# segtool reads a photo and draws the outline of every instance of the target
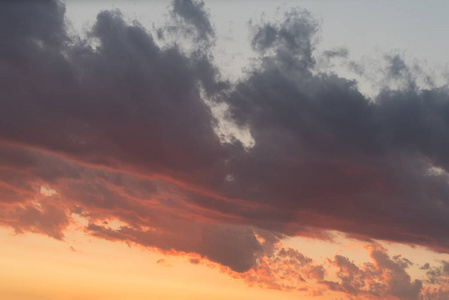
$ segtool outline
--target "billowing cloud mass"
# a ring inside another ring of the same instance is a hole
[[[129,242],[161,251],[183,253],[219,264],[235,277],[271,288],[307,290],[309,280],[322,288],[312,292],[319,294],[328,288],[355,298],[418,299],[420,294],[447,300],[448,265],[426,266],[428,282],[411,279],[405,270],[413,262],[401,257],[389,257],[385,249],[373,242],[366,247],[373,261],[360,266],[339,255],[329,259],[327,265],[319,265],[295,250],[279,247],[280,240],[291,235],[330,239],[329,230],[335,230],[364,241],[377,239],[424,246],[436,251],[449,253],[449,91],[447,86],[422,89],[416,83],[416,73],[398,56],[386,57],[389,65],[383,76],[397,83],[397,88],[383,87],[375,97],[369,98],[360,92],[355,81],[316,68],[315,35],[320,28],[308,11],[292,10],[279,23],[253,23],[251,45],[259,58],[238,81],[224,81],[213,58],[214,29],[204,2],[174,0],[169,23],[154,35],[137,22],[127,22],[119,11],[102,11],[84,39],[67,30],[64,5],[58,1],[37,1],[4,1],[0,3],[0,102],[0,223],[18,232],[33,231],[63,240],[65,229],[79,218],[87,219],[86,233],[107,239]],[[249,147],[234,135],[225,140],[216,134],[220,121],[211,109],[214,104],[228,108],[222,117],[238,129],[249,130],[254,143]],[[327,50],[323,58],[348,57],[347,49]],[[191,42],[189,48],[171,41],[169,36],[180,36]],[[336,279],[326,278],[331,269],[336,269]],[[113,219],[122,225],[117,228],[107,225]]]

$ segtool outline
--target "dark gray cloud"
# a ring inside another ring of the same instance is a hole
[[[396,78],[404,76],[404,73],[408,73],[408,68],[403,59],[398,55],[393,55],[395,56],[388,56],[386,57],[389,62],[389,76],[392,78]]]
[[[292,10],[284,15],[283,21],[279,24],[263,23],[259,25],[255,25],[253,29],[254,33],[251,43],[253,49],[263,54],[268,54],[264,59],[269,63],[283,63],[285,67],[290,68],[300,69],[305,72],[316,63],[313,57],[314,43],[313,39],[315,34],[318,30],[318,24],[311,16],[309,12],[305,11]],[[269,56],[274,52],[274,57]]]
[[[289,17],[290,22],[298,22],[297,27],[286,22],[275,25],[263,25],[255,35],[256,44],[264,49],[269,45],[276,45],[246,79],[240,81],[229,98],[232,118],[238,123],[249,127],[255,142],[250,154],[235,158],[233,185],[242,184],[233,191],[235,197],[242,197],[263,203],[269,203],[286,211],[303,211],[327,217],[316,221],[311,218],[285,218],[288,222],[337,229],[360,237],[364,236],[427,245],[435,248],[448,246],[448,241],[444,236],[442,228],[447,228],[447,176],[444,172],[448,166],[446,162],[448,119],[447,108],[449,104],[447,88],[435,88],[431,90],[419,90],[412,84],[398,90],[383,89],[375,99],[371,100],[362,95],[358,90],[355,82],[333,75],[319,73],[312,76],[313,64],[294,65],[282,63],[290,60],[300,61],[296,53],[304,53],[302,45],[310,45],[315,26],[301,25],[309,19]],[[274,43],[276,32],[292,30],[291,35],[309,41],[291,43],[299,48],[286,52],[282,42]],[[392,60],[396,73],[401,72],[400,59]],[[441,168],[442,172],[432,172],[433,167]],[[304,28],[310,28],[309,34],[304,33]]]
[[[187,32],[196,34],[196,39],[199,41],[209,40],[213,38],[215,34],[206,9],[203,1],[181,0],[174,0],[173,3],[173,8],[172,13],[174,16],[178,16],[189,26],[194,27]]]
[[[124,160],[131,161],[157,172],[157,163],[162,169],[195,170],[201,175],[201,168],[211,168],[226,156],[226,150],[221,145],[212,128],[213,120],[210,110],[200,98],[197,85],[200,81],[198,73],[209,70],[203,61],[196,56],[186,57],[175,47],[162,50],[155,44],[152,37],[139,24],[127,25],[118,12],[103,11],[99,14],[90,34],[91,38],[97,38],[101,45],[95,50],[82,41],[70,47],[66,45],[55,48],[45,39],[23,48],[18,64],[24,64],[28,61],[32,62],[26,69],[20,68],[7,57],[1,57],[6,72],[2,72],[6,88],[2,90],[4,114],[1,120],[2,138],[16,142],[29,144],[79,157],[95,163],[117,166]],[[25,21],[34,10],[24,9],[23,16],[16,13],[5,15],[4,19],[18,17]],[[53,23],[46,31],[60,32],[60,23]],[[15,36],[5,42],[14,45]],[[63,9],[51,13],[63,15]],[[69,36],[62,36],[60,40],[67,40]],[[21,31],[16,34],[27,35]],[[209,81],[214,79],[205,75]],[[204,85],[211,87],[210,82]]]
[[[220,80],[220,67],[212,60],[214,32],[203,2],[175,1],[166,35],[189,28],[193,50],[185,51],[182,44],[159,46],[151,34],[137,22],[127,23],[119,11],[101,11],[86,40],[69,35],[65,29],[63,5],[56,1],[0,2],[0,80],[4,83],[0,91],[1,106],[0,131],[0,223],[20,231],[30,230],[61,238],[74,213],[87,218],[89,233],[106,238],[130,242],[167,251],[193,252],[238,272],[252,270],[261,255],[273,253],[274,244],[284,237],[298,235],[331,239],[326,230],[338,230],[360,239],[382,239],[427,246],[440,251],[448,252],[449,141],[449,94],[447,88],[418,89],[410,69],[399,56],[392,56],[385,76],[411,83],[394,90],[386,87],[373,99],[368,99],[358,89],[356,82],[332,74],[320,73],[315,68],[314,45],[319,26],[309,13],[296,10],[286,14],[281,22],[253,24],[251,44],[260,58],[235,85]],[[217,121],[202,97],[202,89],[210,98],[229,106],[228,119],[238,126],[248,128],[256,144],[246,150],[240,141],[222,143],[214,131]],[[398,279],[384,287],[390,294],[413,299],[420,290],[419,283],[413,282],[402,272],[407,261],[386,258],[380,254],[374,260]],[[352,294],[360,288],[357,278],[365,274],[342,258],[335,258],[332,263],[358,276],[341,278],[338,289]],[[324,270],[295,254],[295,262],[312,278],[323,280]],[[39,192],[40,186],[48,186],[57,192],[57,196],[45,197]],[[110,228],[107,221],[113,219],[123,221],[122,228]],[[328,57],[348,55],[342,50],[325,52]]]
[[[256,259],[262,252],[262,247],[256,239],[253,231],[249,228],[241,228],[233,226],[226,226],[196,223],[192,224],[177,221],[178,224],[172,228],[173,232],[162,234],[157,231],[151,230],[143,231],[123,226],[117,230],[107,229],[101,226],[90,224],[87,229],[95,236],[113,240],[128,241],[148,247],[152,247],[164,251],[169,252],[173,250],[186,253],[196,253],[209,260],[224,265],[236,272],[244,272],[248,270],[256,264]]]

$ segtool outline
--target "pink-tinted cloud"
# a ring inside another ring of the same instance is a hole
[[[305,292],[313,296],[341,296],[347,299],[446,299],[448,294],[448,262],[441,261],[437,267],[432,267],[427,264],[421,269],[426,271],[421,279],[412,279],[408,272],[409,268],[415,264],[401,255],[390,256],[386,249],[376,243],[371,243],[364,246],[371,260],[358,265],[347,257],[337,254],[332,258],[327,258],[325,264],[319,264],[294,249],[286,248],[279,245],[259,258],[257,266],[244,273],[229,272],[231,276],[241,279],[249,284],[267,288],[283,290],[296,290]]]

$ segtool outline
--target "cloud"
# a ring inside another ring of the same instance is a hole
[[[371,260],[357,265],[346,256],[337,254],[332,258],[327,258],[324,264],[319,264],[296,250],[284,247],[279,244],[274,247],[273,251],[262,256],[257,266],[246,273],[230,273],[233,277],[242,279],[250,285],[255,285],[265,288],[284,290],[295,290],[305,292],[312,296],[336,296],[341,295],[347,299],[422,299],[422,295],[433,296],[447,294],[447,286],[442,286],[444,264],[440,267],[436,267],[427,273],[427,278],[438,278],[439,282],[436,289],[428,285],[424,285],[422,280],[414,279],[408,274],[408,269],[414,264],[409,260],[399,255],[390,256],[386,249],[376,243],[368,243],[363,246]]]
[[[377,244],[371,244],[367,247],[373,262],[364,263],[362,266],[357,266],[346,257],[337,254],[332,260],[329,260],[331,267],[338,269],[336,274],[340,282],[326,281],[322,282],[332,290],[341,291],[354,296],[373,297],[384,299],[395,297],[395,299],[418,299],[422,288],[422,282],[419,280],[412,280],[405,270],[412,264],[408,259],[398,256],[390,257],[384,248]]]
[[[196,39],[200,41],[208,40],[214,37],[214,30],[211,23],[203,1],[181,0],[174,0],[173,3],[173,7],[172,14],[175,16],[179,16],[187,25],[193,27],[187,32],[193,33],[197,36]]]
[[[444,261],[440,261],[440,265],[436,267],[430,267],[427,263],[425,270],[427,270],[426,274],[427,278],[426,281],[429,285],[425,287],[423,294],[428,299],[436,299],[440,300],[449,298],[449,262],[442,260]]]
[[[309,20],[300,14],[276,25],[264,24],[255,34],[256,45],[264,49],[272,45],[272,52],[267,54],[245,80],[241,80],[229,97],[231,117],[236,123],[248,126],[256,144],[249,155],[234,158],[233,185],[241,184],[232,195],[271,205],[285,212],[302,211],[327,217],[316,221],[308,218],[286,217],[291,229],[296,224],[336,229],[360,236],[422,244],[435,248],[446,247],[447,241],[439,230],[446,227],[447,196],[446,153],[448,127],[446,113],[449,101],[446,87],[429,90],[420,90],[410,85],[398,90],[383,89],[375,99],[369,99],[359,92],[356,82],[339,77],[335,74],[313,73],[313,63],[310,55],[314,26],[308,24]],[[291,32],[292,36],[306,41],[292,43],[276,42],[278,32]],[[444,172],[430,175],[428,171],[436,167],[441,168]],[[306,60],[300,67],[287,61],[292,60],[298,62]],[[395,65],[400,63],[396,58]]]
[[[338,269],[338,281],[327,280],[325,266],[318,265],[300,253],[277,246],[284,237],[299,235],[331,240],[327,230],[337,230],[362,240],[379,239],[426,246],[438,251],[449,252],[448,228],[449,94],[446,87],[418,88],[411,68],[398,56],[392,56],[386,74],[395,80],[406,78],[407,84],[395,89],[384,87],[376,97],[369,99],[360,92],[355,81],[315,69],[315,46],[319,25],[308,12],[296,10],[286,13],[280,22],[253,22],[251,44],[259,58],[235,84],[220,80],[220,67],[213,60],[214,30],[204,3],[195,1],[174,1],[168,27],[157,32],[172,36],[186,29],[190,32],[184,39],[191,39],[188,52],[181,43],[159,42],[138,22],[126,22],[119,11],[101,11],[85,39],[66,33],[64,4],[54,1],[33,1],[26,5],[10,2],[0,3],[1,44],[0,51],[0,76],[5,88],[0,91],[2,114],[0,121],[0,223],[19,232],[32,231],[63,239],[64,231],[76,215],[86,219],[88,234],[157,249],[166,253],[193,254],[223,266],[230,273],[249,282],[266,283],[273,279],[272,288],[306,288],[304,281],[327,282],[321,286],[349,294],[382,295],[414,299],[423,290],[419,281],[413,281],[405,271],[409,263],[404,258],[389,258],[383,249],[374,246],[370,251],[374,263],[360,267],[340,255],[329,260],[329,266]],[[222,116],[226,123],[247,130],[254,142],[249,146],[236,138],[222,141],[214,130],[219,122],[204,98],[229,108]],[[323,53],[329,58],[349,55],[341,49]],[[282,272],[286,272],[293,281],[285,283]],[[56,194],[41,194],[42,187]],[[109,226],[110,219],[120,225]]]
[[[318,23],[311,17],[310,13],[306,11],[293,10],[290,12],[286,13],[283,20],[280,24],[264,23],[255,25],[253,29],[254,33],[251,43],[253,49],[262,54],[269,54],[274,52],[274,57],[265,56],[265,60],[275,63],[281,63],[294,68],[299,69],[304,72],[314,65],[315,61],[312,53],[314,49],[313,37],[318,30]]]
[[[256,239],[253,232],[245,228],[240,228],[232,226],[221,226],[205,224],[190,224],[186,222],[180,222],[171,228],[165,228],[166,231],[173,230],[164,234],[151,229],[146,231],[134,229],[130,227],[123,226],[117,230],[108,229],[91,223],[87,228],[93,235],[112,240],[130,241],[140,245],[156,248],[166,252],[175,251],[187,253],[196,253],[212,261],[224,265],[237,272],[242,272],[246,271],[255,265],[257,254],[262,252],[262,248]]]
[[[296,250],[289,248],[285,248],[280,245],[276,245],[275,247],[260,257],[256,267],[244,273],[231,273],[231,276],[242,279],[250,285],[257,285],[264,288],[283,290],[297,290],[301,291],[314,290],[314,285],[322,281],[327,273],[323,265],[318,265],[312,260]]]
[[[349,54],[349,51],[345,48],[340,48],[332,50],[327,50],[323,52],[323,54],[327,59],[331,59],[336,57],[347,58]]]
[[[7,209],[0,213],[1,222],[2,224],[11,226],[17,233],[21,233],[27,231],[43,233],[56,239],[62,239],[63,237],[62,231],[69,223],[69,218],[65,210],[49,203],[45,202],[40,202],[38,206],[34,205],[20,206],[9,210]]]

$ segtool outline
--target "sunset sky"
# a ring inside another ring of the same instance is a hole
[[[404,299],[449,299],[449,76],[448,1],[217,1],[79,1],[0,1],[0,299],[17,300],[133,299],[182,300]]]

